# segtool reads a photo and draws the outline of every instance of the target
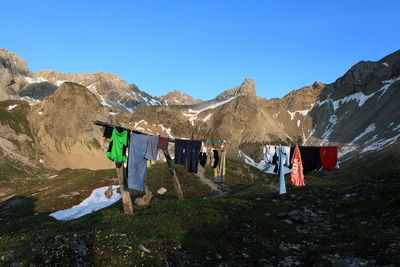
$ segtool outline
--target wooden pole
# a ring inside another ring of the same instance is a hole
[[[122,201],[124,209],[125,214],[129,215],[133,215],[133,208],[131,198],[129,191],[125,189],[126,173],[125,169],[122,163],[116,163],[116,168],[119,182],[121,195],[122,197]]]
[[[164,155],[166,159],[168,167],[172,175],[172,180],[179,200],[184,200],[184,198],[182,190],[178,179],[176,173],[175,169],[173,165],[172,160],[169,154],[168,150],[163,150]]]
[[[116,167],[118,179],[120,187],[120,191],[121,193],[123,206],[125,214],[129,215],[133,215],[133,208],[131,199],[130,194],[128,190],[126,185],[127,181],[126,172],[123,163],[115,163]],[[112,123],[116,125],[116,120],[115,116],[111,116]],[[115,112],[114,108],[112,112]],[[96,123],[95,121],[95,124],[100,125]]]

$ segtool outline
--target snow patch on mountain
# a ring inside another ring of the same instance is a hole
[[[392,131],[396,131],[400,130],[400,123],[398,126],[392,129]]]
[[[100,101],[100,104],[104,106],[111,107],[113,106],[106,102],[106,101],[102,95],[98,93],[96,86],[93,84],[89,86],[86,87],[90,90],[88,91],[90,91],[98,97]]]
[[[163,124],[158,124],[159,127],[161,127],[162,131],[166,132],[170,138],[174,138],[171,133],[171,128],[167,128],[162,125]]]
[[[362,153],[365,152],[376,150],[380,150],[387,146],[392,144],[394,143],[400,138],[400,134],[396,135],[391,138],[379,140],[379,141],[372,143],[368,146],[364,147],[361,151]]]
[[[203,119],[201,120],[204,122],[205,122],[209,120],[213,115],[214,114],[210,113]]]
[[[34,79],[29,77],[24,77],[26,81],[30,84],[36,83],[47,82],[48,82],[48,80],[42,77],[38,77]]]
[[[287,112],[288,112],[290,116],[292,121],[296,118],[295,117],[296,113],[298,113],[304,116],[306,116],[312,108],[312,107],[309,109],[303,110],[299,110],[292,112],[288,110]]]
[[[398,81],[400,81],[400,76],[396,78],[390,80],[382,81],[383,85],[384,83],[385,85],[375,93],[373,94],[380,93],[381,93],[378,99],[382,97],[386,92],[389,87],[394,83]]]
[[[363,132],[353,139],[354,140],[350,142],[353,143],[354,143],[361,139],[363,137],[370,132],[372,132],[376,130],[376,127],[374,123],[373,123],[367,127]]]
[[[148,123],[144,120],[140,120],[139,122],[135,122],[134,126],[135,130],[138,126],[138,125],[142,123],[147,125]]]
[[[188,108],[187,113],[183,111],[183,115],[186,116],[191,123],[192,126],[194,126],[194,121],[198,119],[198,115],[202,112],[210,109],[214,109],[231,101],[236,98],[238,97],[236,96],[235,96],[225,100],[208,106],[202,109],[197,110],[189,109]]]
[[[394,83],[400,80],[400,75],[399,77],[389,80],[382,81],[383,84],[385,84],[382,88],[375,92],[368,95],[366,95],[362,92],[358,92],[353,94],[337,100],[333,100],[330,98],[328,98],[322,101],[317,101],[317,105],[320,106],[324,105],[326,103],[331,103],[335,113],[341,105],[348,102],[353,101],[353,100],[357,102],[359,107],[363,106],[366,101],[377,94],[378,93],[380,93],[380,97],[378,98],[382,97],[390,86]]]
[[[61,86],[64,82],[67,82],[64,80],[57,80],[56,83],[57,86]]]
[[[324,133],[321,138],[325,141],[328,141],[329,136],[330,136],[334,129],[334,126],[337,124],[338,120],[336,115],[334,114],[330,116],[329,120],[328,120],[330,124],[327,124],[326,129]]]

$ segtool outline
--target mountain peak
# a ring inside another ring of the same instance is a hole
[[[251,78],[246,78],[242,83],[240,86],[237,86],[227,90],[217,96],[216,100],[221,100],[225,99],[242,95],[256,96],[255,83],[253,79]]]
[[[168,105],[189,105],[196,104],[202,102],[202,100],[200,99],[195,99],[189,95],[187,94],[182,93],[178,90],[175,90],[170,92],[165,95],[159,97],[159,99],[163,102]]]
[[[7,86],[15,82],[16,76],[20,75],[27,76],[31,76],[32,74],[28,68],[25,61],[20,57],[4,48],[0,48],[0,86]]]

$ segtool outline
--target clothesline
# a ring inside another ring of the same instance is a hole
[[[308,146],[310,145],[299,144],[295,142],[291,143],[279,142],[273,142],[264,140],[250,141],[243,141],[231,140],[221,139],[217,140],[207,139],[199,140],[206,143],[216,145],[223,143],[226,145],[237,144],[241,145],[246,144],[250,144],[262,146],[266,145],[281,146],[293,146],[297,145],[302,146]],[[153,136],[153,134],[133,129],[128,128],[110,123],[96,120],[93,124],[106,127],[118,128],[130,132],[147,135]],[[356,146],[359,147],[366,147],[371,145],[348,144],[335,144],[329,145],[329,144],[325,146],[348,147]],[[304,143],[321,143],[325,141],[314,141],[307,141]],[[169,142],[174,143],[176,139],[168,137]],[[319,148],[322,145],[318,145]]]
[[[175,152],[174,163],[186,166],[188,172],[197,173],[199,161],[202,168],[206,164],[209,152],[201,151],[203,145],[201,140],[172,139],[150,134],[105,122],[95,121],[94,124],[99,126],[106,127],[103,136],[111,138],[107,156],[110,160],[120,163],[127,161],[127,188],[143,191],[146,177],[146,164],[147,160],[156,160],[158,149],[162,149],[167,160],[168,165],[173,174],[174,184],[177,184],[176,190],[178,194],[181,189],[172,164],[172,160],[168,152],[168,142],[175,142]],[[269,164],[275,164],[274,172],[279,174],[279,194],[285,194],[286,190],[283,166],[287,166],[292,169],[291,174],[292,184],[298,186],[304,186],[304,172],[323,168],[327,170],[331,170],[337,167],[337,158],[338,146],[325,146],[297,146],[268,145],[264,144],[264,161]],[[225,183],[225,165],[226,151],[223,145],[219,148],[211,148],[214,159],[214,178],[217,183]],[[124,184],[123,179],[123,175],[119,175],[120,182],[120,186]],[[126,147],[129,149],[129,156],[125,156]],[[210,143],[215,141],[208,139],[205,143]],[[211,146],[205,145],[209,150]],[[112,129],[112,134],[107,133]],[[223,139],[222,144],[226,143]],[[183,193],[180,193],[182,197],[183,200]]]
[[[97,120],[93,122],[95,123],[93,124],[105,127],[109,127],[122,129],[122,130],[139,134],[148,135],[152,136],[152,134],[151,134],[136,130],[124,127],[110,123],[99,121]],[[171,142],[175,142],[175,139],[168,137],[170,143]]]

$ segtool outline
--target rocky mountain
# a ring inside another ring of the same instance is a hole
[[[56,89],[54,93],[47,97],[42,102],[31,105],[25,101],[15,100],[0,101],[0,155],[9,161],[16,161],[26,166],[44,168],[87,168],[94,169],[113,168],[112,164],[105,156],[108,142],[102,138],[102,129],[93,125],[92,121],[97,120],[109,121],[111,116],[105,107],[101,105],[95,95],[85,87],[75,83],[65,82]]]
[[[25,61],[13,53],[5,49],[0,49],[0,100],[12,99],[23,99],[36,101],[40,101],[54,92],[56,88],[64,82],[72,82],[80,84],[88,88],[99,100],[102,105],[118,112],[130,112],[143,106],[152,105],[164,105],[161,101],[140,90],[136,85],[127,83],[122,79],[113,74],[100,71],[95,73],[71,74],[57,72],[50,70],[43,70],[33,73],[27,67]]]
[[[95,73],[71,74],[61,73],[49,70],[43,70],[35,73],[31,82],[34,83],[37,81],[46,81],[58,86],[59,86],[66,81],[77,83],[87,87],[92,93],[96,95],[102,105],[109,107],[119,112],[131,112],[134,110],[143,106],[152,105],[161,105],[160,101],[139,89],[135,84],[128,84],[122,79],[113,74],[99,71]]]
[[[250,78],[246,78],[240,86],[237,86],[227,90],[222,93],[216,97],[216,100],[224,100],[241,95],[256,96],[255,85],[255,84],[254,80]]]
[[[397,110],[400,91],[400,50],[376,62],[359,62],[341,77],[331,84],[315,83],[289,93],[282,98],[266,99],[256,96],[255,81],[248,78],[239,86],[226,90],[211,100],[189,105],[149,106],[150,102],[131,113],[115,112],[108,107],[109,101],[100,97],[107,94],[108,99],[115,96],[113,104],[127,103],[118,98],[124,91],[107,91],[107,88],[130,88],[140,96],[145,97],[144,93],[134,90],[121,79],[111,74],[104,73],[86,74],[62,74],[49,71],[42,71],[31,74],[23,61],[15,61],[20,65],[9,70],[10,59],[3,64],[3,73],[1,77],[13,77],[13,81],[19,81],[5,87],[22,95],[32,91],[43,96],[52,91],[40,102],[27,104],[23,102],[1,102],[2,111],[0,115],[3,136],[1,140],[9,149],[4,153],[8,154],[17,153],[18,146],[26,148],[25,156],[34,157],[36,161],[42,159],[52,168],[72,167],[106,168],[111,166],[104,154],[106,142],[102,137],[100,128],[92,124],[93,120],[116,121],[122,125],[148,133],[180,138],[209,139],[224,139],[236,144],[231,148],[236,151],[230,155],[238,156],[239,143],[259,141],[313,145],[339,145],[342,160],[373,150],[380,149],[396,142],[400,135],[400,114]],[[48,83],[47,87],[38,83]],[[64,82],[69,79],[77,82]],[[29,151],[29,147],[37,148]],[[158,99],[159,103],[165,100]],[[183,96],[177,93],[177,97]]]
[[[149,126],[162,124],[164,128],[172,128],[172,135],[190,138],[194,137],[200,139],[224,139],[238,141],[271,141],[276,140],[285,143],[295,143],[313,145],[329,144],[341,146],[341,156],[349,156],[357,152],[367,152],[394,143],[400,136],[400,113],[396,111],[400,97],[400,50],[376,62],[359,62],[341,77],[331,84],[316,83],[291,92],[282,98],[268,100],[256,96],[252,79],[246,79],[241,86],[227,90],[212,100],[186,107],[167,108],[163,107],[145,107],[133,113],[121,116],[121,121],[151,130]]]
[[[10,94],[13,94],[27,84],[24,80],[24,77],[29,77],[32,75],[31,71],[27,68],[26,63],[24,60],[13,53],[5,49],[0,48],[0,100],[8,99]]]
[[[196,104],[202,102],[202,100],[200,99],[195,99],[189,95],[182,93],[177,90],[173,90],[175,91],[170,92],[165,95],[159,97],[158,99],[164,104],[168,106],[175,105],[191,105]]]
[[[95,95],[85,87],[76,83],[66,82],[57,88],[55,92],[46,98],[39,104],[32,106],[28,119],[36,139],[36,144],[40,151],[44,152],[43,158],[46,162],[46,165],[57,168],[66,167],[98,169],[104,166],[113,167],[109,160],[104,157],[104,150],[108,147],[101,136],[101,129],[93,125],[92,121],[99,120],[109,120],[109,114],[104,107],[100,104]]]

